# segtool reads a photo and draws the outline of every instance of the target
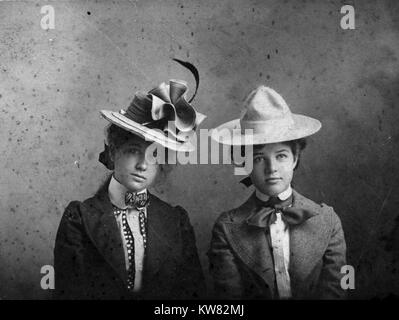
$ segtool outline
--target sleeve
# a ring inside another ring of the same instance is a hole
[[[318,290],[320,299],[345,299],[347,295],[346,290],[341,287],[341,279],[345,274],[341,274],[341,269],[346,263],[346,244],[342,226],[339,218],[331,207],[330,215],[331,213],[331,221],[332,229],[329,243],[323,257],[323,265],[320,277]]]
[[[84,256],[85,247],[84,243],[88,240],[82,224],[82,220],[79,208],[79,202],[71,202],[67,207],[63,215],[57,232],[54,251],[55,283],[55,287],[54,298],[59,299],[76,299],[81,298],[86,287],[85,279]]]
[[[232,252],[229,244],[226,238],[223,223],[226,213],[223,213],[216,222],[213,229],[211,242],[209,252],[208,250],[209,266],[211,275],[213,279],[215,298],[222,299],[243,299],[243,294],[242,281],[238,266],[236,262],[236,259]]]
[[[178,290],[182,293],[182,298],[191,300],[193,299],[204,298],[206,295],[206,286],[203,272],[198,253],[196,245],[196,241],[195,234],[187,213],[182,207],[178,206],[177,208],[180,212],[180,223],[182,242],[183,245],[182,252],[183,257],[180,271],[181,279]]]

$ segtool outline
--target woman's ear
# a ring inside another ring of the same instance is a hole
[[[299,161],[299,156],[300,156],[299,152],[296,152],[294,155],[293,159],[294,159],[293,167],[295,171],[296,167],[297,168]]]

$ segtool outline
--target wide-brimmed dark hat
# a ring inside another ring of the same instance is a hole
[[[107,110],[101,110],[100,113],[105,119],[123,129],[139,136],[149,141],[155,142],[169,149],[176,151],[192,151],[195,149],[194,136],[196,128],[206,117],[206,116],[196,111],[190,103],[195,98],[199,85],[199,73],[196,67],[188,62],[177,59],[172,59],[191,71],[195,79],[196,83],[195,91],[192,97],[187,102],[186,97],[188,90],[187,83],[182,80],[170,80],[166,83],[164,82],[147,93],[140,92],[136,93],[131,103],[126,110],[123,109],[118,112]],[[109,169],[113,170],[113,162],[110,157],[108,144],[105,144],[104,151],[99,154],[99,161]]]

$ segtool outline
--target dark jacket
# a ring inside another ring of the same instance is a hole
[[[126,289],[127,273],[121,236],[113,212],[113,208],[108,196],[108,183],[95,196],[82,202],[75,201],[70,203],[66,209],[60,223],[56,238],[54,253],[55,267],[55,297],[59,299],[195,299],[204,295],[205,291],[205,284],[195,242],[195,236],[186,211],[179,206],[173,207],[150,193],[150,204],[147,208],[147,245],[143,271],[143,282],[140,294],[129,294]]]
[[[245,203],[236,209],[222,213],[215,224],[210,249],[208,253],[210,261],[210,270],[213,277],[216,295],[220,298],[235,299],[273,299],[275,295],[275,277],[272,253],[266,235],[266,229],[251,225],[246,220],[256,209],[255,193]],[[346,247],[343,231],[340,220],[331,207],[324,205],[319,205],[293,190],[293,206],[303,208],[311,211],[313,216],[298,226],[290,226],[290,259],[289,270],[293,299],[305,299],[312,298],[331,299],[342,298],[347,295],[340,285],[340,279],[344,275],[340,273],[341,267],[346,264]]]

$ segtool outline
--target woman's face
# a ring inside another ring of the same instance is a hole
[[[137,192],[149,187],[155,181],[159,168],[159,164],[152,164],[147,161],[145,156],[146,150],[151,143],[146,141],[140,137],[132,136],[132,138],[121,147],[114,152],[111,156],[114,163],[114,178],[132,192]]]
[[[254,148],[253,159],[253,170],[250,176],[255,187],[261,192],[270,196],[276,196],[288,188],[293,178],[293,172],[297,162],[297,158],[293,153],[289,145],[281,143],[276,143],[272,144],[267,144]]]

